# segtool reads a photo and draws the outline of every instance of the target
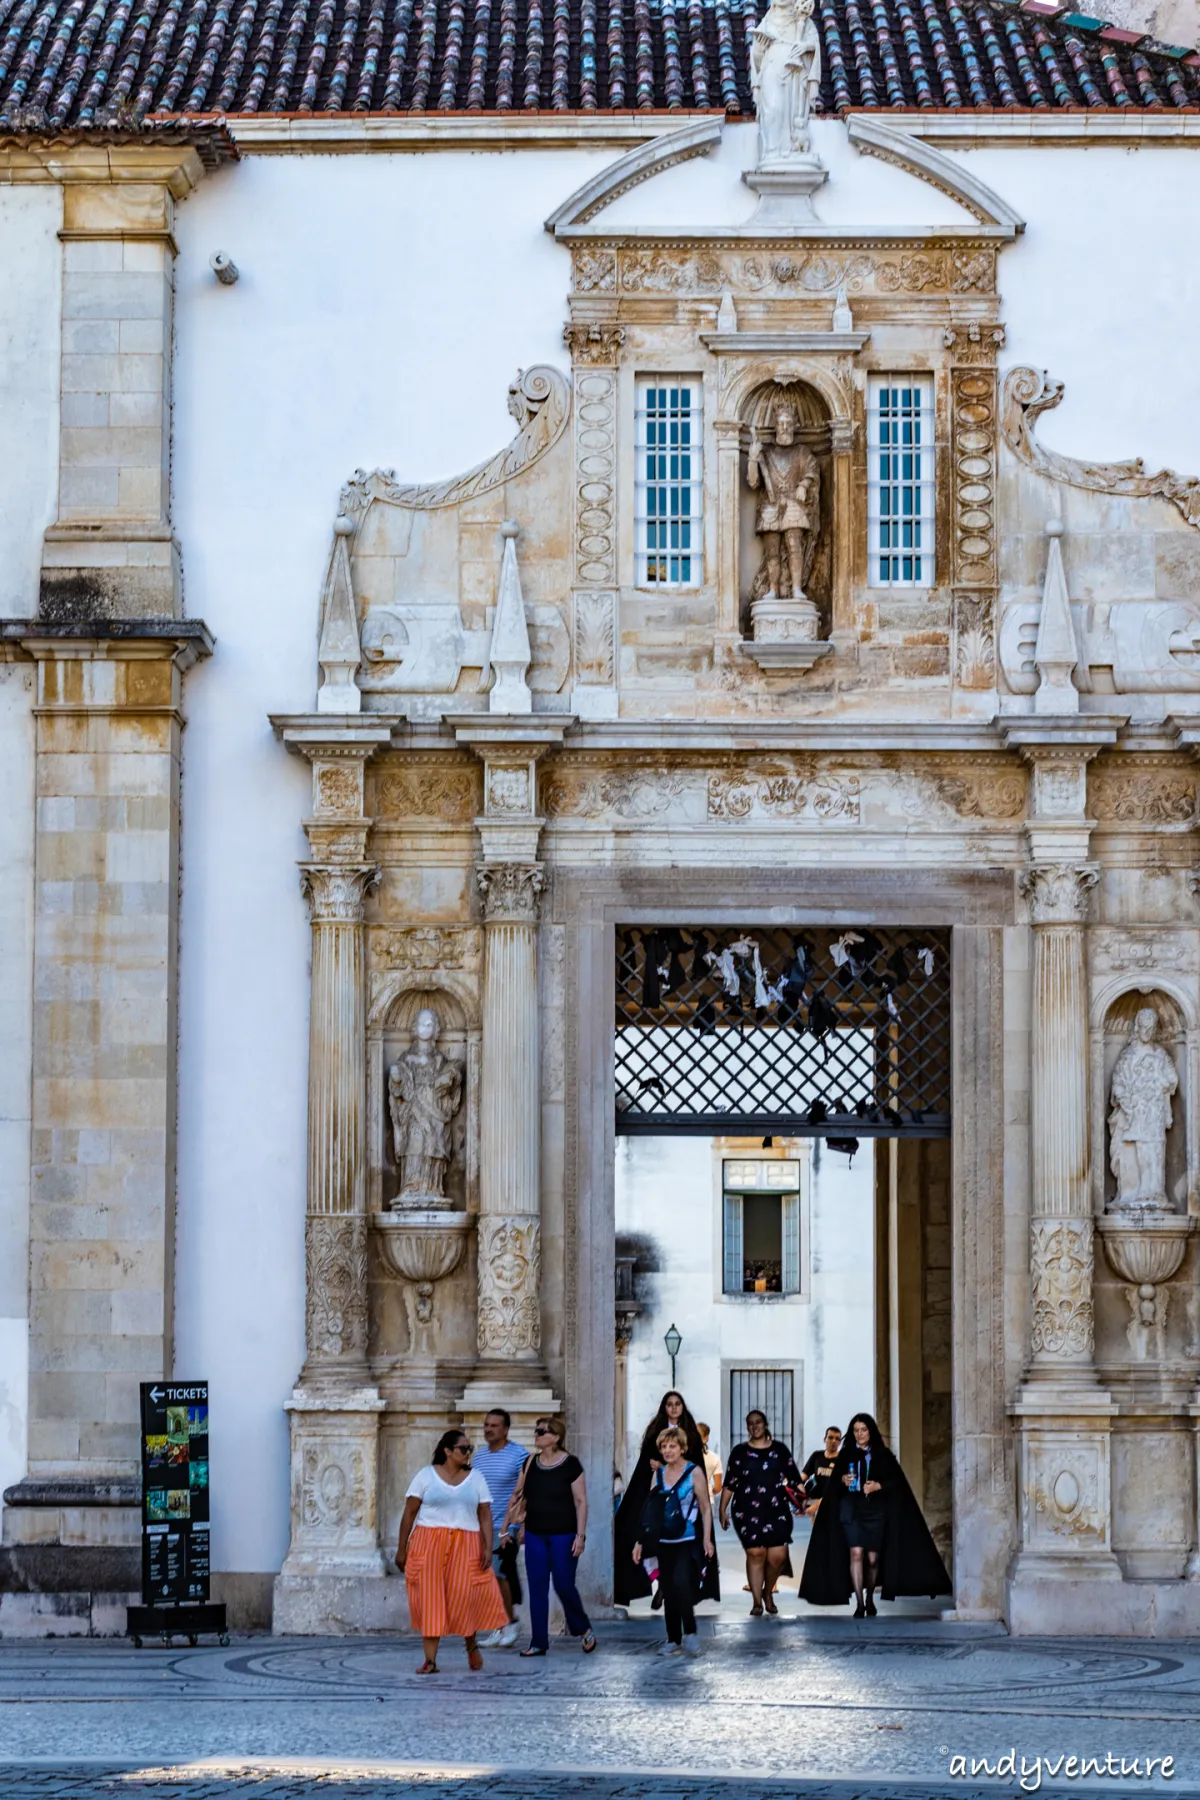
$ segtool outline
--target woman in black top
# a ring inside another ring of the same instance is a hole
[[[756,1408],[746,1415],[747,1440],[733,1448],[726,1467],[720,1505],[721,1528],[727,1528],[731,1511],[736,1532],[746,1553],[747,1576],[752,1596],[751,1617],[777,1614],[773,1589],[788,1565],[788,1547],[792,1538],[792,1505],[787,1492],[789,1485],[798,1493],[803,1483],[789,1447],[772,1439],[765,1415]]]
[[[597,1643],[577,1589],[575,1570],[586,1541],[587,1511],[586,1482],[581,1462],[565,1450],[565,1423],[559,1415],[538,1419],[534,1432],[536,1451],[525,1463],[507,1510],[502,1540],[510,1534],[510,1522],[523,1518],[526,1575],[529,1592],[531,1643],[522,1656],[545,1656],[548,1651],[549,1586],[552,1578],[571,1635],[582,1639],[584,1653],[594,1650]]]
[[[660,1433],[670,1427],[682,1428],[687,1439],[686,1459],[703,1468],[703,1445],[696,1423],[681,1394],[672,1390],[663,1395],[658,1411],[645,1430],[637,1463],[625,1489],[614,1523],[614,1597],[617,1604],[628,1606],[633,1600],[651,1594],[651,1582],[644,1567],[634,1562],[633,1553],[645,1504],[655,1472],[663,1463],[657,1444]],[[706,1576],[705,1597],[719,1598],[715,1558]]]
[[[898,1461],[884,1443],[878,1426],[872,1416],[860,1413],[852,1418],[834,1466],[829,1503],[819,1508],[800,1583],[801,1598],[815,1605],[843,1604],[852,1591],[856,1601],[855,1617],[876,1616],[874,1593],[877,1585],[884,1600],[906,1595],[937,1597],[952,1592],[949,1577]]]

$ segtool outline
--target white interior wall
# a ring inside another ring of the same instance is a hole
[[[670,1383],[670,1361],[662,1339],[673,1322],[683,1339],[676,1370],[677,1383],[695,1417],[708,1421],[723,1460],[745,1431],[739,1419],[722,1428],[728,1405],[722,1366],[732,1361],[744,1367],[801,1366],[795,1409],[800,1425],[793,1448],[800,1462],[821,1443],[823,1428],[836,1420],[843,1425],[855,1410],[871,1410],[874,1400],[874,1183],[871,1147],[866,1140],[852,1161],[815,1143],[809,1198],[808,1262],[800,1296],[733,1296],[722,1294],[720,1164],[725,1157],[755,1152],[720,1149],[710,1138],[619,1137],[616,1162],[616,1224],[618,1233],[635,1233],[653,1244],[657,1271],[637,1279],[644,1310],[636,1319],[628,1354],[628,1430],[623,1473],[631,1471],[645,1427]]]

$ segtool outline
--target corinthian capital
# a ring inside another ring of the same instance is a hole
[[[1034,864],[1020,876],[1020,890],[1030,906],[1031,922],[1036,925],[1081,924],[1087,919],[1091,891],[1099,880],[1099,870],[1095,865],[1053,864]]]
[[[540,863],[483,863],[476,871],[478,886],[483,899],[485,922],[489,924],[503,922],[537,924],[540,897],[544,884],[544,870]]]
[[[306,864],[301,866],[301,891],[310,903],[310,915],[313,923],[358,923],[362,922],[365,897],[381,880],[381,869],[376,865],[342,865]]]

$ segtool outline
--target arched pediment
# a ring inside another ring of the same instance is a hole
[[[860,153],[890,163],[940,191],[959,204],[981,224],[1004,228],[1012,236],[1024,231],[1025,221],[1003,198],[960,163],[931,145],[871,116],[856,113],[847,122],[848,137]]]

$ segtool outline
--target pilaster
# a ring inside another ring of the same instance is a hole
[[[1099,1383],[1094,1366],[1094,1255],[1088,1097],[1089,1093],[1086,923],[1100,871],[1088,859],[1092,822],[1086,815],[1086,769],[1091,758],[1115,740],[1116,724],[1072,716],[1024,721],[1006,734],[1032,767],[1027,835],[1031,861],[1019,880],[1033,933],[1031,1104],[1030,1347],[1025,1382],[1015,1406],[1021,1449],[1021,1547],[1010,1582],[1010,1616],[1024,1629],[1037,1629],[1036,1619],[1071,1601],[1069,1588],[1056,1596],[1056,1584],[1121,1577],[1112,1546],[1110,1429],[1117,1408]]]
[[[569,718],[488,716],[459,723],[456,734],[484,760],[484,811],[477,821],[483,855],[476,872],[485,925],[478,1263],[477,1367],[459,1405],[470,1418],[490,1404],[504,1403],[525,1429],[535,1413],[558,1406],[543,1369],[541,1330],[540,1067],[537,941],[544,868],[536,858],[542,826],[537,790],[538,765],[548,749],[562,741]]]
[[[364,907],[380,873],[365,853],[370,823],[364,812],[364,765],[391,732],[367,720],[334,719],[283,726],[284,740],[312,766],[313,807],[305,826],[312,858],[301,865],[301,888],[309,902],[312,936],[309,1058],[307,1199],[305,1224],[306,1357],[288,1409],[291,1433],[291,1542],[275,1588],[275,1629],[284,1633],[318,1634],[369,1628],[384,1622],[383,1566],[377,1530],[378,1426],[384,1403],[371,1379],[367,1359],[368,1305],[365,1183],[366,1042],[364,978]]]

